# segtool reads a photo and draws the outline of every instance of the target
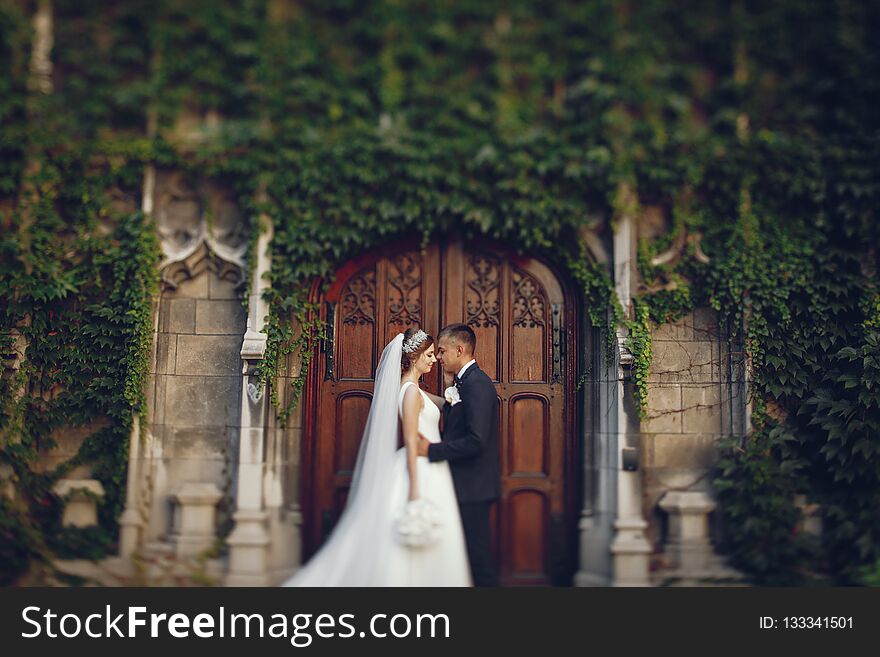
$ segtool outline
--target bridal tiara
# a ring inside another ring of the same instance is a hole
[[[417,349],[428,337],[424,331],[420,329],[407,340],[403,344],[402,349],[404,353],[411,353]]]

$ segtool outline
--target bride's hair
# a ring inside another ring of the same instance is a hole
[[[405,373],[409,371],[414,363],[430,346],[434,344],[434,338],[430,335],[426,335],[422,342],[408,354],[405,350],[401,355],[401,372]],[[404,334],[404,345],[420,330],[418,327],[409,327]]]

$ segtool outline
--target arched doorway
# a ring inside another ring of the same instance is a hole
[[[494,545],[504,584],[569,584],[575,565],[577,530],[578,452],[575,437],[575,366],[569,366],[567,355],[576,355],[577,308],[561,277],[536,258],[516,255],[496,243],[451,241],[432,244],[422,250],[414,241],[383,247],[344,264],[321,302],[322,316],[328,323],[328,338],[312,360],[305,402],[302,480],[304,557],[308,558],[326,538],[344,506],[372,393],[374,371],[384,345],[398,333],[415,324],[435,335],[443,325],[466,321],[477,333],[477,360],[494,382],[500,399],[499,459],[502,477],[502,498],[492,512]],[[440,393],[440,372],[434,371],[424,383],[425,388]]]

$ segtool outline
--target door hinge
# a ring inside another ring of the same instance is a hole
[[[335,345],[335,303],[326,302],[326,315],[327,327],[326,336],[322,343],[322,350],[325,354],[326,367],[325,376],[325,380],[330,380],[335,381],[334,363]]]
[[[565,340],[563,339],[562,322],[562,304],[556,303],[551,305],[552,337],[552,383],[561,383],[563,378],[563,360],[565,356]]]

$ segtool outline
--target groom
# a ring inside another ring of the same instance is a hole
[[[448,460],[458,500],[473,580],[476,586],[498,586],[498,575],[491,551],[489,512],[491,503],[500,497],[500,477],[497,451],[499,404],[496,392],[489,376],[482,371],[474,359],[476,337],[473,330],[465,324],[452,324],[442,329],[438,336],[436,355],[446,374],[453,372],[452,386],[446,389],[446,403],[443,407],[444,425],[441,442],[433,444],[422,438],[417,452],[433,461]]]

